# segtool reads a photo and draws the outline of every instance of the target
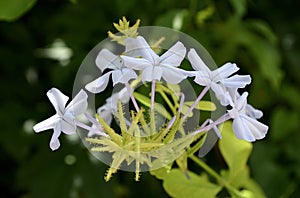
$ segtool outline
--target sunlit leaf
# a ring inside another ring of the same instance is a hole
[[[173,162],[172,164],[165,166],[162,167],[158,169],[152,170],[151,169],[150,174],[154,176],[158,179],[159,179],[163,180],[167,175],[170,171],[172,167]],[[161,161],[157,160],[156,159],[153,163],[153,167],[154,166],[157,164],[162,163]]]
[[[222,139],[219,140],[219,147],[222,155],[228,166],[230,170],[231,177],[235,177],[233,175],[244,169],[247,164],[247,162],[252,150],[252,144],[244,140],[238,140],[232,130],[232,123],[230,122],[225,122],[223,125],[222,132],[221,130],[222,135]]]
[[[178,93],[181,91],[180,85],[178,84],[172,84],[168,83],[167,86],[167,87],[173,91],[173,92]]]
[[[177,169],[172,169],[169,173],[165,178],[163,184],[163,186],[166,191],[171,197],[178,198],[186,197],[193,198],[207,198],[216,197],[216,196],[222,188],[222,187],[212,183],[204,176],[200,176],[188,171],[187,175],[188,174],[190,178],[187,178],[186,174],[181,170]]]
[[[216,110],[216,106],[213,102],[209,101],[205,101],[203,100],[199,102],[195,107],[197,109],[205,111],[214,111]],[[193,101],[189,101],[184,103],[189,106],[190,106],[195,102]]]
[[[1,0],[0,3],[0,20],[11,21],[18,19],[21,16],[29,10],[33,6],[36,1],[37,0]]]
[[[207,19],[211,18],[214,13],[215,9],[215,7],[213,6],[208,6],[208,7],[199,11],[196,16],[196,21],[199,26],[202,26],[205,22]]]

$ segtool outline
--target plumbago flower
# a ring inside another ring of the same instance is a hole
[[[108,181],[116,171],[125,167],[135,172],[135,180],[139,180],[140,172],[147,170],[159,177],[168,173],[174,163],[189,176],[187,172],[188,168],[188,158],[194,161],[210,174],[213,170],[193,155],[200,149],[201,156],[205,155],[221,136],[218,126],[231,119],[233,120],[232,128],[237,138],[252,142],[265,137],[269,127],[256,120],[262,117],[263,113],[247,103],[247,92],[240,95],[237,90],[251,83],[251,77],[247,75],[238,75],[234,73],[240,69],[233,63],[227,63],[215,70],[211,71],[194,49],[190,49],[187,56],[194,71],[187,71],[180,68],[187,50],[183,43],[178,41],[161,55],[156,54],[144,37],[138,35],[137,29],[139,21],[133,27],[129,27],[129,22],[123,18],[116,27],[123,35],[115,35],[110,32],[109,36],[115,41],[125,46],[125,52],[120,55],[116,55],[106,49],[102,49],[98,54],[95,61],[97,67],[104,74],[84,86],[88,91],[96,94],[104,91],[108,86],[110,77],[112,76],[112,87],[118,83],[125,84],[123,88],[106,99],[104,105],[97,109],[97,113],[93,115],[87,114],[87,95],[82,89],[66,107],[68,97],[55,88],[48,91],[47,95],[56,110],[55,115],[37,124],[33,128],[35,132],[39,132],[50,129],[54,130],[50,143],[50,149],[55,150],[60,147],[59,137],[62,132],[66,134],[74,134],[78,126],[88,131],[84,140],[92,145],[90,151],[103,154],[105,161],[110,167],[106,173],[105,180]],[[200,124],[196,111],[215,111],[215,104],[209,101],[201,101],[210,88],[222,105],[232,107],[216,120],[203,118],[204,122]],[[196,100],[191,102],[189,97],[185,97],[190,93],[186,86],[179,83],[189,77],[194,77],[194,81],[198,86],[203,88]],[[228,191],[236,189],[230,185],[229,179],[213,172],[220,188],[226,187]],[[76,117],[83,113],[90,122],[88,126],[78,121]],[[214,185],[206,178],[202,180],[209,188]],[[151,93],[146,93],[148,89],[142,89],[152,82]],[[155,94],[159,94],[159,99],[154,100]],[[223,136],[222,142],[226,138],[222,130]],[[195,123],[195,126],[187,127]],[[216,190],[216,195],[220,190]]]
[[[268,130],[268,126],[264,125],[255,119],[262,117],[262,112],[252,107],[251,105],[247,104],[247,100],[248,92],[244,92],[241,96],[237,93],[231,98],[229,98],[232,109],[227,111],[229,115],[233,120],[233,124],[232,126],[234,131],[237,138],[245,140],[251,142],[255,141],[255,140],[264,138]]]
[[[62,132],[68,135],[76,133],[76,122],[75,120],[77,116],[85,112],[88,105],[87,102],[87,94],[82,90],[78,93],[70,103],[65,107],[66,104],[69,98],[56,88],[51,88],[47,93],[48,98],[56,110],[56,114],[49,118],[33,126],[34,131],[38,133],[39,132],[44,131],[53,128],[54,132],[50,141],[50,147],[53,151],[60,147],[60,143],[58,138]]]
[[[188,54],[188,58],[192,66],[196,70],[192,72],[195,77],[194,81],[198,84],[202,86],[206,86],[212,89],[219,100],[221,104],[225,106],[229,104],[229,101],[227,101],[225,95],[228,88],[232,89],[243,88],[252,81],[250,75],[238,75],[230,76],[240,69],[233,63],[227,63],[213,71],[210,70],[196,52],[195,49],[191,49]]]
[[[103,72],[107,69],[112,69],[112,71],[110,71],[101,76],[95,80],[87,84],[85,88],[89,91],[93,93],[98,93],[103,91],[107,86],[109,81],[109,77],[112,75],[113,86],[114,85],[118,83],[126,84],[129,80],[138,78],[134,70],[130,68],[125,67],[122,60],[119,56],[115,55],[107,49],[102,49],[99,53],[96,58],[96,64],[99,69]]]
[[[180,82],[188,77],[190,73],[176,67],[180,65],[184,58],[186,53],[186,49],[183,44],[179,41],[175,44],[166,52],[163,55],[159,56],[155,53],[143,37],[139,36],[136,38],[129,38],[125,39],[126,53],[134,54],[138,57],[125,56],[121,56],[124,62],[125,66],[138,70],[142,70],[142,80],[145,82],[151,82],[154,80],[160,81],[162,77],[167,83],[175,84]]]

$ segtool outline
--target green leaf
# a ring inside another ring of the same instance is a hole
[[[247,10],[247,0],[230,0],[230,2],[232,5],[234,9],[235,13],[238,17],[243,17]]]
[[[30,10],[33,5],[35,4],[36,0],[1,0],[0,3],[0,20],[11,21],[18,19],[20,17],[29,10]]]
[[[213,102],[209,101],[200,101],[195,107],[195,109],[206,111],[214,111],[216,110],[216,106]],[[181,110],[183,114],[186,114],[190,108],[190,106],[192,106],[194,102],[195,101],[187,101],[189,102],[184,102],[184,105],[182,106],[182,110]],[[191,112],[188,116],[188,117],[192,117],[193,116],[193,112]]]
[[[178,30],[182,29],[182,27],[184,23],[185,18],[188,14],[187,10],[183,9],[173,9],[175,10],[171,10],[158,17],[155,23],[155,25],[160,26],[169,27]]]
[[[158,179],[162,180],[167,176],[171,169],[173,164],[173,161],[172,163],[166,166],[162,167],[158,169],[152,170],[151,169],[150,174],[154,176]],[[158,159],[154,161],[153,164],[154,168],[156,165],[157,164],[161,164],[162,162]]]
[[[179,93],[181,90],[181,88],[179,84],[172,84],[168,83],[167,86],[167,87],[173,91],[175,93]]]
[[[189,177],[187,179],[187,175],[182,171],[178,169],[172,169],[169,173],[165,178],[163,184],[163,186],[166,191],[171,197],[178,198],[186,197],[193,198],[207,198],[216,197],[216,196],[222,188],[222,187],[217,185],[210,182],[209,181],[206,176],[200,176],[195,174],[195,173],[188,171],[187,173]]]
[[[250,174],[249,167],[247,166],[242,166],[244,167],[237,171],[227,170],[222,170],[221,173],[222,177],[226,179],[231,185],[238,189],[244,187],[244,185],[250,178]],[[231,173],[234,172],[234,174]]]
[[[269,40],[272,44],[276,44],[278,39],[277,38],[273,31],[272,31],[270,26],[266,22],[262,20],[252,19],[253,20],[248,20],[246,25],[250,28],[252,29],[263,36],[265,38]]]
[[[252,149],[252,144],[244,140],[238,140],[232,130],[232,123],[228,121],[223,124],[223,126],[219,127],[223,130],[221,132],[222,134],[222,138],[219,142],[219,147],[222,155],[228,166],[230,171],[229,176],[229,178],[233,178],[241,171],[246,167],[248,159],[251,153]]]
[[[249,178],[245,183],[244,186],[246,188],[248,192],[251,196],[249,197],[258,198],[265,198],[266,196],[262,189],[261,188],[255,181],[255,180]],[[244,194],[243,190],[242,193]]]
[[[200,110],[207,111],[214,111],[216,110],[216,106],[213,102],[209,101],[205,101],[203,100],[201,101],[197,104],[195,108]],[[195,102],[193,101],[189,101],[184,103],[187,105],[190,106]]]
[[[196,18],[196,22],[198,26],[200,26],[204,25],[205,21],[213,16],[213,15],[215,11],[215,7],[211,5],[209,6],[208,7],[197,12]]]
[[[289,110],[282,107],[279,107],[278,109],[277,107],[272,115],[271,119],[272,133],[270,133],[271,138],[276,141],[284,140],[284,138],[288,136],[299,128],[299,123],[298,121],[300,120],[299,115],[295,112]]]
[[[283,73],[280,68],[281,62],[281,56],[279,50],[276,45],[275,45],[269,41],[264,37],[260,35],[256,32],[240,23],[236,28],[240,25],[240,30],[238,38],[238,42],[247,48],[257,63],[263,76],[270,81],[274,88],[278,88],[281,82],[283,77]]]

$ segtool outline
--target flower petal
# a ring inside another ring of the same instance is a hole
[[[196,51],[192,48],[189,52],[188,54],[188,58],[194,70],[198,71],[202,71],[207,73],[207,74],[211,73],[210,69],[207,66],[203,61],[198,55]]]
[[[263,112],[259,110],[254,108],[252,105],[248,104],[246,106],[246,114],[251,117],[257,119],[261,118],[263,116]]]
[[[85,91],[81,89],[79,92],[68,105],[66,108],[66,113],[64,114],[68,114],[70,113],[74,116],[80,115],[80,114],[84,113],[84,112],[87,108],[88,104],[87,100],[88,96],[86,92]]]
[[[54,114],[56,115],[52,116],[49,118],[33,126],[33,129],[36,133],[50,129],[53,129],[58,122],[59,122],[60,118],[58,114]]]
[[[257,120],[245,115],[242,115],[233,120],[233,129],[236,135],[239,139],[243,139],[247,141],[252,142],[258,139],[260,139],[264,138],[268,130],[268,126],[267,126],[263,124],[258,121]]]
[[[215,94],[216,98],[220,101],[221,105],[226,106],[230,103],[231,99],[230,96],[227,91],[225,87],[222,85],[212,82],[211,84],[211,88]]]
[[[129,102],[130,98],[130,97],[132,94],[134,90],[132,89],[134,88],[130,88],[130,90],[126,89],[128,88],[124,88],[117,93],[118,99],[120,99],[124,104]]]
[[[194,73],[195,78],[194,81],[195,82],[200,85],[203,86],[210,86],[210,85],[212,82],[208,73],[204,71],[195,71],[191,73]]]
[[[109,107],[110,105],[111,104],[106,104],[97,109],[97,112],[102,119],[109,125],[111,124],[113,117],[113,108]]]
[[[248,93],[249,92],[245,92],[238,98],[237,99],[235,103],[235,107],[233,108],[238,109],[236,110],[240,112],[244,111],[245,107],[246,108]]]
[[[73,120],[69,117],[63,117],[65,118],[61,120],[60,125],[61,123],[61,128],[62,132],[68,135],[75,134],[76,132],[76,126]]]
[[[241,115],[241,117],[248,126],[252,133],[255,138],[256,139],[260,139],[264,138],[268,130],[268,126],[260,122],[255,119],[245,115]]]
[[[134,70],[128,68],[124,68],[120,70],[116,70],[112,72],[112,76],[113,84],[114,85],[118,83],[122,83],[124,84],[129,82],[129,80],[134,79],[136,79],[138,77],[136,73],[135,74]]]
[[[59,90],[56,88],[51,88],[47,93],[47,95],[50,101],[54,107],[56,111],[59,115],[62,115],[64,112],[65,106],[69,98],[65,95]]]
[[[219,68],[213,71],[212,73],[212,77],[215,82],[217,82],[223,79],[226,79],[227,78],[234,73],[240,69],[236,66],[236,64],[231,63],[227,63],[225,64]]]
[[[234,75],[234,76],[224,79],[223,79],[220,81],[224,86],[232,88],[243,88],[247,85],[251,83],[251,79],[250,75]]]
[[[137,38],[127,38],[125,41],[126,50],[125,51],[126,54],[134,54],[141,57],[146,59],[154,63],[155,61],[159,56],[154,52],[146,41],[142,36],[138,36]]]
[[[143,70],[142,74],[142,78],[143,82],[152,82],[154,80],[158,80],[159,82],[162,76],[163,71],[162,71],[161,67],[155,66],[157,67],[149,67]]]
[[[235,134],[238,139],[242,139],[248,141],[248,142],[252,142],[255,141],[255,138],[246,123],[245,123],[242,121],[244,120],[239,117],[238,117],[233,120],[233,122],[232,127]]]
[[[164,65],[175,66],[179,66],[184,58],[186,53],[186,49],[182,43],[178,41],[175,45],[174,45],[166,52],[159,58],[161,64]]]
[[[170,66],[163,66],[165,67],[160,67],[162,71],[162,76],[166,82],[167,82],[171,84],[176,84],[180,83],[183,79],[186,79],[189,74],[185,71],[179,68],[174,67]]]
[[[60,126],[59,124],[54,127],[54,132],[51,138],[49,145],[52,150],[52,151],[56,150],[60,147],[60,143],[58,137],[60,136],[61,132]]]
[[[122,64],[121,61],[120,57],[114,54],[108,50],[106,49],[102,49],[97,56],[95,62],[98,68],[103,72],[106,68],[115,69],[120,68]]]
[[[111,71],[105,74],[93,81],[89,83],[85,86],[86,89],[92,93],[97,93],[101,92],[106,88],[109,81],[110,74],[113,72]]]
[[[121,56],[122,60],[123,58],[124,64],[126,67],[131,68],[138,70],[142,70],[148,67],[153,67],[153,65],[149,60],[142,58],[135,58],[127,56]]]

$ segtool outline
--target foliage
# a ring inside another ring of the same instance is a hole
[[[11,1],[0,1],[0,9],[1,7],[0,18],[1,20],[12,21],[17,19],[22,15],[28,11],[34,4],[37,1],[35,0],[13,0]]]
[[[63,139],[63,148],[58,152],[51,153],[45,146],[51,135],[46,133],[38,137],[34,136],[31,128],[38,118],[47,115],[50,110],[42,93],[54,84],[66,92],[70,91],[76,71],[84,57],[93,46],[105,37],[107,29],[112,29],[111,22],[125,15],[133,22],[140,17],[142,25],[159,25],[173,27],[187,33],[203,44],[219,65],[227,61],[237,62],[242,70],[252,75],[254,84],[251,88],[250,102],[255,101],[256,107],[264,109],[267,116],[264,121],[271,126],[267,139],[254,144],[248,168],[241,168],[240,173],[230,173],[230,166],[242,167],[238,164],[230,165],[229,157],[224,157],[229,169],[220,157],[221,143],[202,160],[217,169],[220,175],[233,185],[242,185],[251,191],[263,194],[252,179],[242,184],[235,180],[236,174],[246,177],[250,168],[254,179],[261,186],[267,197],[299,197],[300,170],[299,145],[300,137],[299,130],[300,104],[299,39],[300,31],[298,10],[299,2],[295,0],[283,1],[212,0],[200,1],[195,0],[185,1],[172,1],[164,0],[156,2],[145,0],[79,1],[75,4],[65,1],[46,0],[37,2],[28,12],[17,20],[20,14],[10,13],[1,6],[0,15],[2,20],[16,20],[12,22],[1,21],[0,26],[0,47],[1,65],[0,69],[1,109],[0,158],[1,162],[0,197],[39,197],[43,196],[54,197],[168,197],[159,181],[145,173],[139,183],[134,182],[130,173],[122,172],[106,184],[101,177],[107,168],[90,157],[77,139]],[[162,175],[158,178],[181,177],[185,185],[189,182],[196,185],[201,181],[209,181],[213,189],[218,189],[211,176],[199,173],[201,169],[189,159],[190,164],[188,168],[195,173],[187,172],[192,181],[182,178],[186,177],[182,170],[165,168],[161,169]],[[61,39],[68,48],[72,49],[73,55],[68,59],[69,63],[64,67],[57,59],[43,58],[37,51],[51,46],[57,38]],[[165,179],[163,185],[171,196],[169,181],[174,179]],[[229,196],[226,192],[221,191],[219,197]],[[5,1],[12,2],[12,7],[21,6],[13,1]],[[240,193],[249,194],[248,190]]]

